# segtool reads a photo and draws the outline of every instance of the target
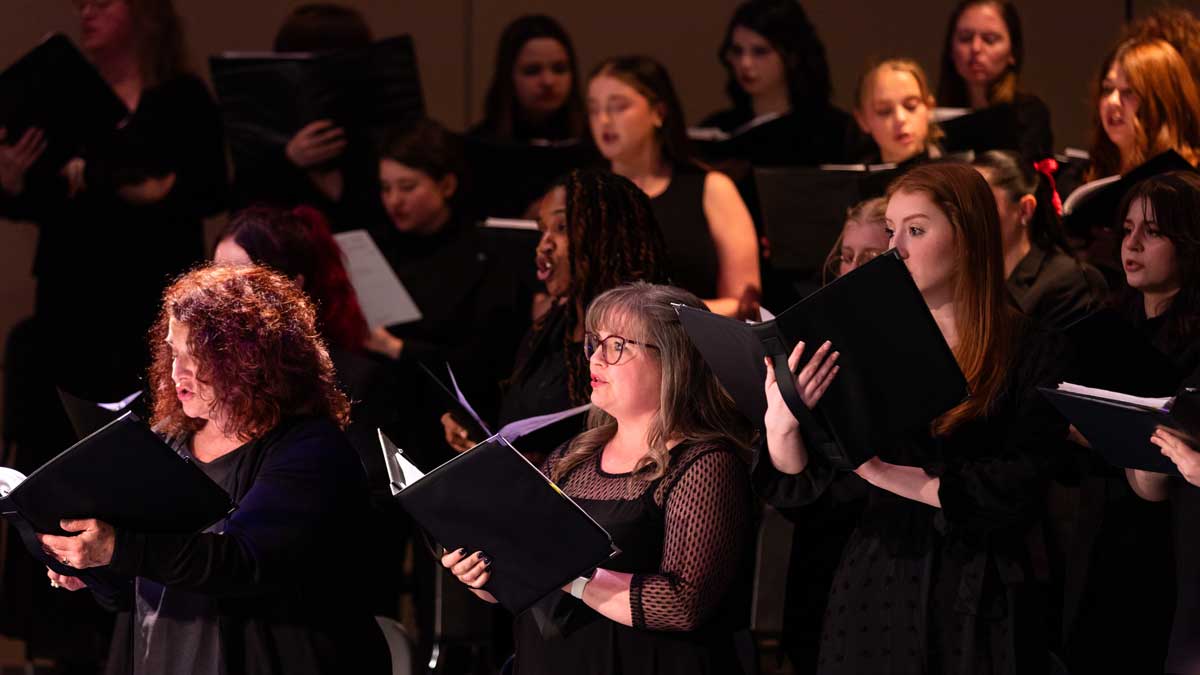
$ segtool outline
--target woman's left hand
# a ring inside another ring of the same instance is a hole
[[[115,531],[111,525],[95,519],[83,519],[81,520],[62,520],[59,527],[68,532],[79,532],[74,536],[60,536],[44,534],[37,535],[45,551],[54,558],[75,569],[83,569],[107,565],[111,561],[114,549]]]
[[[1159,427],[1150,439],[1153,444],[1161,448],[1162,454],[1169,458],[1176,466],[1185,480],[1194,486],[1200,487],[1200,454],[1175,433],[1165,428]]]

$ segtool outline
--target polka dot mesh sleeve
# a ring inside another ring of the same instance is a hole
[[[630,598],[633,627],[667,631],[691,631],[702,624],[722,602],[741,564],[752,529],[747,467],[733,452],[711,450],[679,463],[679,470],[668,474],[659,486],[656,502],[663,505],[665,513],[665,534],[662,562],[656,574],[637,574],[631,580]]]
[[[662,560],[658,572],[632,576],[630,594],[633,627],[664,631],[689,631],[702,624],[723,601],[734,577],[740,572],[748,540],[753,532],[749,478],[746,463],[731,448],[709,445],[688,447],[674,456],[665,476],[654,482],[644,476],[602,474],[597,460],[582,463],[560,482],[560,488],[571,497],[593,500],[639,500],[652,488],[654,503],[664,511],[664,536]],[[540,468],[548,475],[564,453],[562,447],[550,455]]]

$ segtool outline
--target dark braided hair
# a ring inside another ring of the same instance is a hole
[[[570,286],[567,301],[541,319],[533,328],[533,344],[528,356],[518,367],[514,380],[523,380],[536,364],[542,352],[551,348],[547,343],[548,327],[564,321],[563,343],[567,364],[569,398],[573,404],[587,403],[589,393],[582,385],[587,368],[582,350],[572,344],[573,328],[583,323],[580,307],[585,311],[592,300],[605,291],[630,282],[667,283],[668,265],[663,237],[646,194],[628,179],[600,169],[580,169],[572,171],[552,184],[550,191],[560,187],[565,190]]]

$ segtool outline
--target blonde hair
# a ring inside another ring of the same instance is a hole
[[[906,58],[889,58],[872,63],[858,78],[855,89],[855,107],[861,112],[866,112],[864,99],[873,92],[875,74],[885,69],[910,74],[917,83],[921,97],[931,110],[935,107],[935,97],[926,74],[920,65],[914,60]],[[944,136],[944,132],[931,114],[928,124],[928,132],[925,143],[928,149],[940,150],[939,143]]]
[[[839,261],[847,227],[852,223],[863,225],[877,225],[886,229],[886,214],[887,200],[884,196],[862,201],[847,209],[844,225],[827,256],[822,271],[822,284],[826,283],[839,275],[835,269]]]
[[[596,332],[602,328],[656,348],[640,350],[639,356],[658,359],[662,373],[658,408],[647,436],[648,453],[636,464],[633,474],[648,471],[650,480],[664,476],[670,462],[669,442],[731,442],[745,450],[752,440],[753,429],[736,407],[685,332],[672,303],[703,309],[703,304],[695,295],[675,287],[638,281],[612,289],[598,296],[587,309],[586,330]],[[556,462],[551,472],[551,479],[558,482],[575,468],[596,456],[617,431],[617,420],[602,410],[594,407],[589,415],[587,430],[572,440],[562,459]]]

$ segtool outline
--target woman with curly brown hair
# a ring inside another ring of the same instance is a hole
[[[77,569],[104,566],[129,582],[118,589],[94,589],[98,601],[120,613],[108,672],[165,673],[281,673],[388,672],[388,655],[381,635],[362,599],[357,558],[346,553],[358,547],[368,505],[363,469],[339,430],[348,421],[349,403],[335,385],[333,368],[324,344],[316,335],[314,306],[290,279],[258,267],[208,266],[185,274],[166,291],[160,316],[150,334],[155,355],[150,371],[154,429],[228,493],[238,505],[233,514],[200,534],[168,535],[121,530],[96,519],[81,520],[77,537],[41,536],[45,548]],[[52,579],[72,591],[84,586],[78,579],[53,575]]]

